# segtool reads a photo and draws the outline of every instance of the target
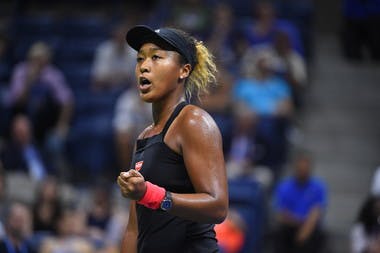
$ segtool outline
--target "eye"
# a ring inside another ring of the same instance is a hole
[[[160,59],[163,58],[157,55],[153,55],[152,58],[154,60]]]
[[[140,56],[139,55],[136,59],[137,62],[140,62],[144,60],[144,58]]]

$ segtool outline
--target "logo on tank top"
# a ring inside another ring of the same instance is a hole
[[[135,165],[135,170],[140,171],[142,167],[144,161],[138,161],[140,162],[136,162]]]

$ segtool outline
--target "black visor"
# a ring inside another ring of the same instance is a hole
[[[189,40],[178,30],[170,28],[163,28],[154,30],[147,26],[140,25],[134,27],[127,32],[126,39],[127,42],[134,50],[139,51],[142,45],[146,43],[151,43],[155,44],[164,50],[175,51],[182,55],[188,63],[190,63],[193,69],[197,62],[196,59],[196,52],[195,45]]]

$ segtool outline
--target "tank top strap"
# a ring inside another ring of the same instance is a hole
[[[174,110],[167,121],[162,131],[162,140],[163,140],[168,130],[172,123],[179,114],[184,107],[189,104],[188,103],[184,101],[180,103],[179,103]]]

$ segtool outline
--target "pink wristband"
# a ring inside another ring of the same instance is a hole
[[[137,203],[145,206],[146,207],[154,210],[159,208],[161,203],[165,196],[166,190],[163,188],[151,183],[148,181],[146,181],[146,191],[142,199],[138,201],[137,202]]]

